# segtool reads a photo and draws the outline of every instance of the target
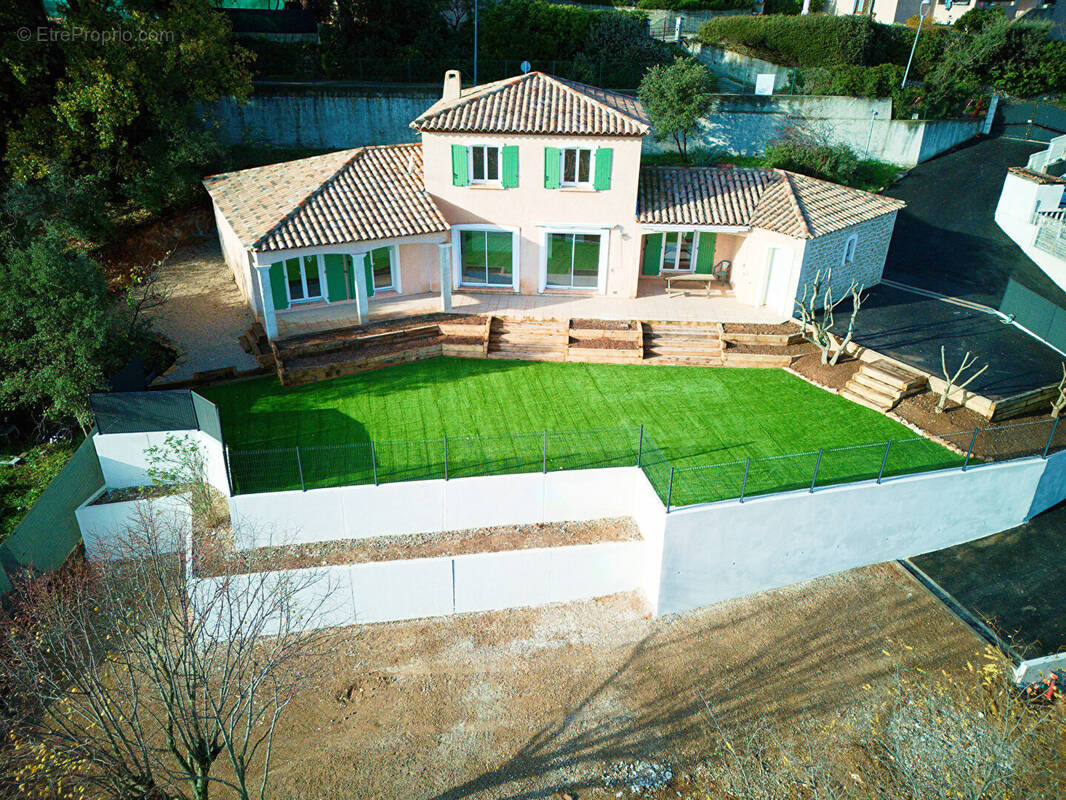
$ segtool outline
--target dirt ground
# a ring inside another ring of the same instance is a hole
[[[983,644],[895,564],[880,564],[678,615],[652,619],[638,596],[628,594],[568,605],[352,628],[330,634],[328,661],[319,687],[290,711],[276,744],[273,796],[301,800],[343,798],[560,798],[565,791],[579,800],[617,796],[602,787],[604,767],[638,758],[669,765],[676,775],[696,773],[712,751],[714,736],[698,694],[701,689],[722,724],[737,727],[772,715],[787,728],[801,721],[815,725],[838,719],[891,684],[899,670],[960,670]],[[661,798],[682,796],[669,788]]]

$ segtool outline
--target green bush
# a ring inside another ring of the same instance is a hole
[[[718,11],[744,9],[752,8],[752,0],[638,0],[637,7],[643,9],[658,9],[679,11],[692,10],[711,10]]]
[[[847,146],[842,144],[830,144],[794,129],[769,145],[765,149],[764,162],[766,167],[784,169],[850,186],[854,182],[859,166],[859,160],[855,153]]]
[[[872,98],[891,97],[901,84],[903,68],[894,64],[883,64],[873,67],[846,65],[814,68],[800,72],[796,83],[806,93],[816,95],[833,95]]]
[[[889,27],[878,24],[863,16],[834,16],[815,14],[800,17],[784,16],[751,17],[741,16],[724,17],[707,22],[700,28],[698,39],[705,44],[739,47],[756,55],[786,66],[813,67],[836,65],[866,65],[882,63],[890,40],[881,29]]]

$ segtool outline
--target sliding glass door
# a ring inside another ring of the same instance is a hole
[[[666,232],[664,237],[662,269],[668,271],[692,271],[695,264],[695,257],[696,235],[694,231],[680,232]]]
[[[555,288],[596,289],[599,285],[600,255],[602,234],[596,234],[551,232],[546,235],[546,288]]]
[[[508,231],[486,230],[461,230],[459,238],[460,250],[460,283],[464,286],[513,286],[513,243],[514,235]]]

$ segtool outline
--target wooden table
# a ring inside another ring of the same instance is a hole
[[[705,289],[705,293],[707,297],[711,297],[711,285],[720,282],[715,275],[707,273],[664,273],[662,274],[666,281],[666,292],[668,296],[680,296],[684,295],[684,289],[680,288],[675,290],[672,285],[674,282],[692,282],[702,284]]]

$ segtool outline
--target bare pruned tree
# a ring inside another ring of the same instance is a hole
[[[1063,409],[1066,408],[1066,363],[1062,363],[1063,377],[1060,381],[1057,387],[1057,395],[1052,402],[1050,415],[1054,418],[1059,417]]]
[[[172,250],[152,264],[134,269],[129,276],[129,283],[125,291],[125,301],[127,308],[128,331],[132,331],[146,324],[144,313],[163,306],[173,294],[174,287],[162,277],[161,271],[171,254]]]
[[[972,356],[970,351],[966,352],[957,370],[953,374],[949,371],[946,361],[945,347],[941,345],[941,363],[945,384],[935,408],[935,413],[942,413],[945,409],[949,395],[956,389],[962,391],[988,368],[987,363],[963,382],[959,383],[961,377],[976,364],[977,358]]]
[[[835,366],[853,339],[855,323],[863,300],[863,286],[855,282],[850,284],[844,297],[834,301],[832,289],[832,268],[823,273],[817,270],[811,281],[805,285],[802,299],[795,302],[800,316],[801,330],[804,339],[818,347],[821,354],[821,363]],[[852,298],[852,308],[845,336],[841,340],[832,330],[835,324],[835,309],[848,295]],[[822,313],[819,317],[819,301]]]
[[[207,800],[214,785],[239,798],[266,797],[277,723],[312,677],[320,642],[314,620],[329,592],[317,587],[322,575],[309,571],[255,572],[236,552],[215,560],[196,543],[187,525],[153,512],[147,502],[136,524],[114,542],[117,559],[83,563],[57,577],[26,581],[0,631],[0,682],[8,688],[4,703],[10,738],[21,757],[8,761],[9,778],[40,788],[70,785],[115,798],[152,800],[179,796]],[[216,576],[192,577],[191,561],[226,565]]]

